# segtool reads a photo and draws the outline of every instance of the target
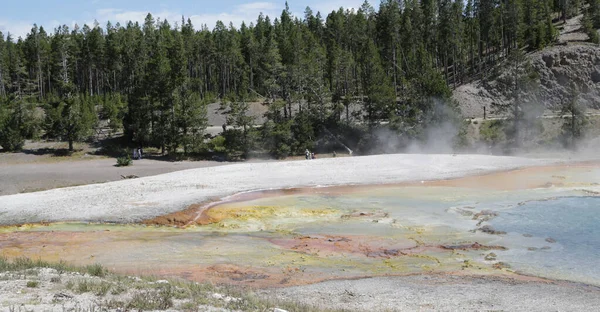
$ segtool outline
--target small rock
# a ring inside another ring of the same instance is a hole
[[[540,249],[542,250],[548,250],[552,248],[549,246],[545,246]]]
[[[499,262],[495,264],[494,263],[493,268],[501,270],[500,269],[510,268],[510,265],[507,264],[503,262]]]
[[[543,55],[542,58],[548,68],[550,68],[552,67],[554,63],[554,59],[552,55],[546,54],[547,55]]]
[[[139,178],[138,176],[134,175],[126,175],[128,176],[121,175],[122,179],[135,179]]]
[[[273,312],[287,312],[289,311],[285,310],[279,308],[275,308],[274,307]]]
[[[591,76],[591,80],[595,83],[600,83],[600,70],[595,70],[597,71],[592,72]]]
[[[489,210],[483,210],[476,214],[475,215],[475,219],[482,217],[488,217],[488,219],[490,219],[497,216],[498,215],[496,212]]]
[[[549,243],[556,243],[556,240],[552,238],[546,238],[545,241]]]
[[[73,297],[74,296],[63,293],[56,293],[54,296],[54,298],[58,300],[59,299],[72,299]]]
[[[493,235],[497,235],[506,234],[506,232],[502,231],[496,231],[493,227],[489,225],[482,226],[484,227],[479,228],[479,230],[485,233],[491,234]]]
[[[212,293],[212,298],[219,300],[222,300],[227,303],[232,302],[236,302],[241,300],[241,298],[236,298],[224,295],[218,293],[214,293],[213,295]]]
[[[224,295],[218,293],[214,293],[213,295],[212,293],[212,298],[220,300],[224,298]]]
[[[528,249],[527,247],[528,251],[536,251],[539,249],[536,247],[528,247]]]
[[[497,255],[494,253],[488,253],[490,254],[486,255],[484,259],[488,261],[492,261],[496,260]]]
[[[464,260],[462,266],[462,268],[463,270],[469,268],[473,267],[473,266],[469,260]]]

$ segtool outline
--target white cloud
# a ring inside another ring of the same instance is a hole
[[[315,12],[320,12],[324,19],[331,11],[337,11],[341,6],[345,9],[351,9],[358,10],[362,5],[364,1],[360,0],[332,0],[328,1],[322,1],[317,3],[310,8]],[[373,2],[375,1],[370,1]]]
[[[193,12],[179,12],[165,9],[157,12],[150,12],[155,19],[167,20],[171,23],[180,23],[182,16],[189,18],[198,30],[202,25],[206,25],[211,29],[215,26],[217,21],[221,21],[227,25],[231,22],[234,26],[239,27],[242,22],[249,23],[255,21],[258,16],[261,12],[269,16],[279,15],[283,7],[270,2],[255,2],[243,4],[233,7],[231,11],[211,14],[193,14]],[[114,24],[118,22],[124,25],[130,21],[142,23],[149,12],[145,11],[129,11],[111,8],[104,8],[96,11],[94,18],[103,25],[110,20]]]
[[[181,22],[181,17],[190,18],[197,30],[204,24],[211,30],[219,20],[228,26],[230,22],[238,28],[242,22],[255,22],[260,13],[270,16],[272,21],[279,16],[284,8],[283,1],[276,2],[250,2],[234,6],[229,11],[218,13],[198,13],[163,7],[159,10],[150,12],[156,19],[167,20],[173,24]],[[70,23],[66,23],[72,28],[76,24],[80,26],[87,25],[93,25],[95,20],[103,27],[109,21],[114,24],[119,23],[124,26],[129,21],[142,23],[149,12],[148,11],[126,10],[115,8],[101,8],[92,13],[87,13]],[[316,3],[306,2],[316,14],[318,10],[324,18],[332,11],[337,10],[341,7],[358,9],[362,4],[364,0],[323,0]],[[10,31],[14,39],[25,36],[31,29],[34,23],[26,20],[18,21],[0,18],[0,30],[6,35]],[[57,26],[65,23],[53,20],[49,22],[37,21],[44,26],[47,32],[51,33]],[[295,16],[303,19],[304,7],[296,6],[291,8]],[[98,3],[102,1],[94,1]]]
[[[109,16],[117,13],[123,11],[119,9],[109,8],[105,8],[107,9],[100,9],[96,11],[99,16]]]
[[[239,5],[236,8],[237,11],[243,12],[249,10],[255,11],[259,10],[264,11],[268,11],[272,10],[277,9],[277,5],[275,3],[267,2],[256,2],[252,3],[248,3]]]
[[[8,36],[9,32],[15,42],[19,37],[25,38],[25,37],[33,27],[33,23],[25,21],[14,21],[10,20],[0,19],[0,30],[3,34],[5,38]]]

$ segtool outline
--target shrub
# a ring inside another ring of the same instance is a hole
[[[0,146],[2,146],[5,151],[13,152],[14,151],[20,151],[23,147],[25,140],[17,130],[7,127],[0,130]]]
[[[489,144],[494,146],[501,142],[503,142],[506,140],[506,136],[502,122],[503,121],[497,120],[493,120],[491,121],[483,122],[480,128],[480,135],[482,140]]]
[[[453,139],[453,148],[458,150],[469,146],[468,135],[469,122],[465,120],[461,125],[456,135]]]
[[[132,160],[130,156],[128,154],[127,156],[119,157],[117,158],[117,162],[116,166],[119,167],[124,167],[132,165]]]
[[[583,29],[584,31],[589,37],[590,42],[597,44],[600,43],[600,38],[594,24],[593,19],[587,12],[584,15],[582,22]]]
[[[29,288],[37,288],[39,284],[39,282],[37,281],[28,281],[26,285]]]
[[[0,98],[0,145],[3,149],[6,152],[20,151],[22,149],[26,139],[35,137],[37,126],[35,118],[33,115],[33,109],[31,105],[18,101],[9,101],[5,103]]]
[[[225,137],[221,135],[219,135],[210,140],[208,144],[208,149],[213,152],[216,153],[223,153],[226,151],[225,144]]]
[[[291,148],[286,144],[284,143],[280,143],[282,144],[277,144],[276,149],[271,152],[277,159],[283,159],[289,156],[291,152]]]

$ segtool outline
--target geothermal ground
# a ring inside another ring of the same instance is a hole
[[[600,305],[600,278],[593,265],[594,254],[578,253],[593,260],[577,262],[579,271],[542,263],[552,269],[538,270],[534,258],[569,259],[566,237],[539,237],[528,232],[507,234],[491,226],[495,216],[514,213],[520,207],[561,198],[595,198],[599,190],[600,167],[595,163],[566,164],[555,160],[473,155],[383,155],[377,156],[266,163],[250,163],[187,170],[152,177],[0,197],[0,254],[9,258],[26,257],[51,261],[63,260],[80,265],[99,263],[117,273],[177,277],[199,282],[242,286],[264,297],[297,301],[319,309],[374,310],[519,310],[523,311],[590,310]],[[31,300],[32,293],[39,292],[37,304],[26,305],[28,309],[58,309],[60,305],[51,294],[53,288],[27,289],[21,281],[0,281],[0,309]],[[72,306],[97,302],[86,296],[68,293]]]
[[[389,184],[413,181],[438,180],[546,164],[552,161],[546,160],[476,155],[382,155],[376,156],[268,163],[250,163],[186,170],[155,176],[109,183],[88,185],[33,193],[19,194],[0,197],[0,224],[12,224],[69,221],[111,222],[124,223],[137,222],[183,210],[189,205],[218,200],[242,192],[300,187],[330,186],[356,184]]]

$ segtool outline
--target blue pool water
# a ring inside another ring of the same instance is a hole
[[[504,240],[510,249],[500,255],[502,260],[508,262],[513,268],[524,272],[551,278],[566,279],[592,284],[600,285],[600,197],[565,197],[544,201],[533,201],[503,212],[490,222],[497,230],[508,232]]]

